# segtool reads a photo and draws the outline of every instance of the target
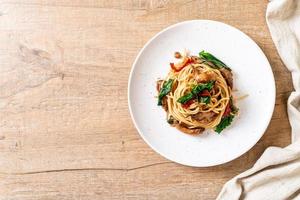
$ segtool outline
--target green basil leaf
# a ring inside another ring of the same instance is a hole
[[[203,51],[200,52],[199,55],[200,58],[212,63],[216,66],[217,69],[223,68],[223,67],[227,69],[231,70],[227,65],[217,58],[208,52],[207,52],[203,50]]]
[[[181,97],[176,101],[183,104],[190,100],[194,98],[194,95],[192,93],[188,93],[188,94]]]
[[[213,87],[214,86],[214,82],[216,81],[210,81],[204,84],[201,84],[197,85],[194,87],[192,89],[191,94],[192,92],[195,96],[196,95],[202,91],[206,89],[210,91]]]
[[[220,123],[216,126],[215,131],[216,132],[220,134],[222,131],[232,123],[234,116],[235,115],[230,115],[226,117],[224,117],[222,118]]]
[[[173,79],[169,79],[166,83],[165,81],[164,83],[161,90],[160,91],[158,98],[158,105],[162,105],[162,101],[163,97],[164,97],[171,91],[173,82]]]
[[[190,92],[183,96],[178,99],[177,102],[181,103],[183,104],[192,99],[197,97],[198,94],[202,91],[206,89],[210,91],[213,88],[215,81],[210,81],[204,84],[199,84],[195,86],[192,88],[191,92]]]

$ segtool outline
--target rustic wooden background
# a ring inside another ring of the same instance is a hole
[[[223,184],[232,177],[252,166],[266,148],[271,145],[286,146],[290,141],[290,128],[288,123],[285,103],[292,88],[290,76],[279,57],[273,44],[265,22],[265,12],[268,0],[151,0],[102,1],[92,0],[15,0],[11,1],[0,1],[0,200],[50,200],[143,199],[215,199]],[[247,153],[234,161],[220,166],[207,168],[191,168],[168,161],[151,150],[139,136],[131,121],[127,106],[127,82],[132,63],[139,50],[154,34],[171,24],[192,19],[209,19],[221,21],[237,27],[253,38],[264,51],[272,66],[276,81],[277,94],[275,111],[269,127],[262,139]]]

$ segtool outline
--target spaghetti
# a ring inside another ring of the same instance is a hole
[[[232,90],[232,74],[231,69],[227,67],[224,63],[209,53],[203,51],[199,53],[199,57],[193,56],[189,56],[179,57],[183,60],[176,64],[171,63],[171,69],[166,78],[157,82],[157,87],[159,94],[159,100],[158,104],[163,106],[167,113],[167,121],[173,126],[186,133],[193,134],[198,134],[202,132],[206,129],[213,129],[219,133],[232,122],[233,118],[237,113],[238,109],[233,105]],[[174,54],[178,57],[178,51]]]

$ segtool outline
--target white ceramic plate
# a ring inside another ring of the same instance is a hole
[[[168,159],[181,164],[200,167],[218,165],[232,160],[240,156],[253,147],[262,136],[268,125],[273,112],[275,101],[275,86],[273,74],[269,63],[263,52],[254,41],[242,32],[235,28],[220,22],[205,20],[195,20],[179,23],[171,26],[165,29],[153,37],[142,49],[138,55],[133,65],[129,80],[128,91],[129,109],[134,123],[138,131],[144,140],[157,152]],[[219,135],[213,131],[207,131],[198,136],[193,136],[185,134],[170,126],[166,121],[166,113],[161,107],[157,106],[156,89],[156,82],[158,78],[164,78],[167,74],[170,68],[169,64],[173,59],[174,51],[182,51],[187,48],[192,55],[197,55],[201,50],[205,50],[211,53],[227,64],[233,70],[234,76],[234,84],[239,94],[248,94],[249,96],[236,104],[240,109],[240,115],[234,119],[233,124]]]

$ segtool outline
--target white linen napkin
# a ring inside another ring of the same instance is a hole
[[[295,91],[292,92],[288,100],[288,113],[289,119],[292,129],[292,144],[284,148],[272,147],[267,148],[263,154],[258,160],[252,168],[233,178],[225,184],[217,199],[218,200],[277,200],[300,199],[300,0],[272,0],[268,5],[266,15],[267,23],[273,40],[283,62],[292,74],[293,83]]]

